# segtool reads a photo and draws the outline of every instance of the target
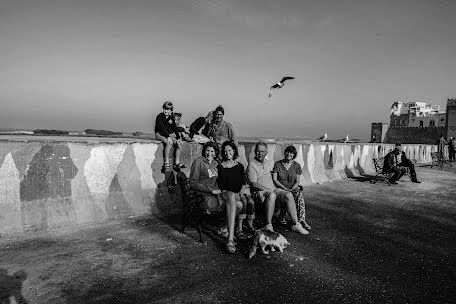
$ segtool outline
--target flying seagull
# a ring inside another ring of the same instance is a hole
[[[323,142],[327,139],[327,134],[325,131],[325,134],[316,140],[320,141],[324,141]]]
[[[340,140],[341,141],[345,143],[349,140],[349,135],[347,134],[348,135]]]
[[[286,76],[287,77],[284,77],[278,82],[270,87],[270,89],[268,95],[269,99],[272,95],[272,90],[275,89],[279,89],[283,87],[286,80],[296,79],[294,77],[290,77]]]

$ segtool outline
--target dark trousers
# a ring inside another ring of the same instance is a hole
[[[395,182],[401,178],[406,172],[406,169],[404,168],[402,168],[395,166],[389,169],[390,172],[394,173],[392,177],[388,180],[391,182]]]
[[[409,168],[410,176],[412,181],[417,179],[416,174],[415,167],[412,161],[408,160],[405,162],[401,162],[399,165],[399,167],[405,167]]]
[[[455,151],[456,153],[455,149],[453,149],[449,148],[449,159],[451,162],[455,162],[456,161],[455,158],[455,153],[456,155]]]

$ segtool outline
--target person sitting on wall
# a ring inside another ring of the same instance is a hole
[[[255,146],[255,156],[253,160],[249,162],[247,169],[247,177],[250,184],[250,188],[252,192],[252,197],[258,202],[264,205],[267,224],[264,228],[273,232],[272,219],[276,207],[281,209],[285,207],[293,223],[291,230],[301,234],[310,234],[301,224],[298,219],[294,198],[291,192],[281,189],[275,187],[272,177],[273,166],[272,162],[265,159],[268,150],[267,145],[263,142],[258,142]]]
[[[163,112],[157,115],[156,119],[155,130],[156,139],[162,141],[164,145],[163,155],[164,159],[164,163],[162,167],[162,173],[170,171],[169,158],[169,154],[173,145],[174,147],[174,156],[175,160],[173,168],[178,171],[179,169],[187,167],[180,163],[180,150],[182,143],[173,114],[173,104],[169,101],[165,101],[163,105]]]
[[[210,127],[208,137],[212,139],[216,143],[219,148],[219,151],[221,151],[222,144],[226,141],[233,141],[236,145],[238,144],[236,136],[234,130],[233,126],[228,122],[223,119],[224,115],[224,109],[220,104],[214,111],[214,118]],[[220,158],[222,155],[217,156]]]
[[[392,184],[397,184],[397,181],[407,172],[406,168],[409,168],[410,176],[412,182],[417,183],[421,183],[417,178],[414,163],[406,157],[405,152],[402,151],[402,147],[400,143],[396,143],[395,149],[388,153],[385,157],[383,170],[386,172],[393,172],[394,174],[389,181]]]
[[[207,117],[200,117],[195,120],[190,126],[190,138],[192,138],[196,135],[201,135],[207,137],[209,132],[210,125],[213,119],[213,111],[211,111],[205,116]]]
[[[174,114],[174,118],[177,126],[177,129],[181,138],[186,141],[192,141],[192,140],[189,136],[189,134],[190,132],[188,127],[181,121],[182,115],[182,113],[175,112]]]

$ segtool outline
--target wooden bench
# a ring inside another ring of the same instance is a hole
[[[431,168],[435,165],[439,166],[442,171],[443,165],[448,164],[452,167],[452,165],[449,159],[445,157],[445,156],[443,153],[439,152],[431,152],[432,161]]]

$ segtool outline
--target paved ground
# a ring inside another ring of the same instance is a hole
[[[268,256],[260,253],[250,260],[245,257],[249,244],[241,243],[235,256],[224,253],[219,239],[205,235],[205,243],[196,242],[197,235],[193,229],[186,234],[179,233],[179,218],[174,215],[151,216],[104,223],[66,231],[55,231],[45,234],[29,235],[14,239],[5,237],[0,239],[0,303],[12,303],[22,295],[28,303],[446,303],[455,302],[456,252],[456,169],[442,170],[422,166],[417,173],[423,184],[413,184],[407,180],[391,187],[384,184],[370,184],[366,177],[355,178],[305,188],[309,222],[313,227],[309,236],[299,236],[285,227],[276,225],[276,229],[289,239],[291,246],[282,254],[275,252]]]

